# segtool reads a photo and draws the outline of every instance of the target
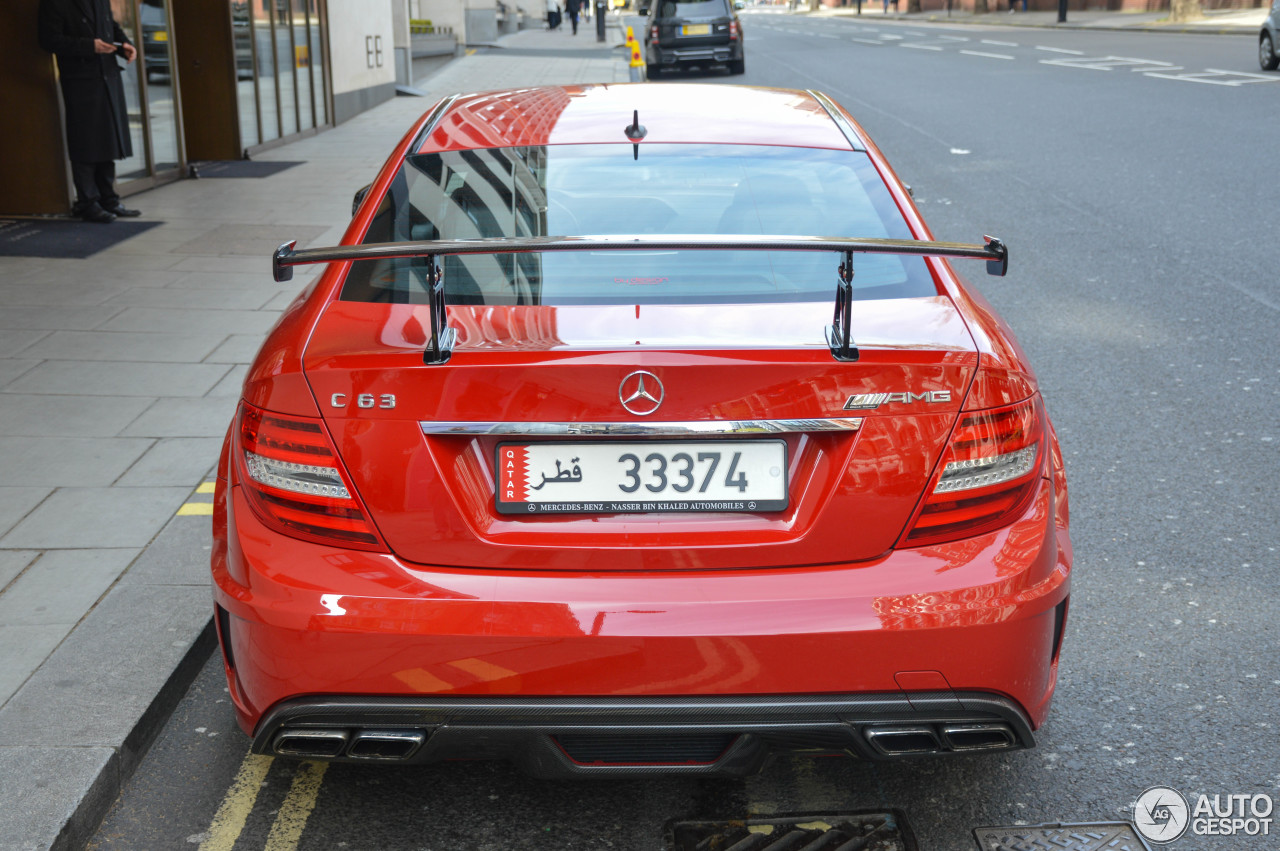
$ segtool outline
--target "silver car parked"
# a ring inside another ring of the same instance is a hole
[[[1274,0],[1269,16],[1264,21],[1259,36],[1258,58],[1262,69],[1268,71],[1277,69],[1280,64],[1280,12],[1280,0]]]

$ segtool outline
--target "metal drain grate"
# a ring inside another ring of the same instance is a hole
[[[668,824],[669,851],[785,851],[915,851],[917,847],[903,816],[898,813],[815,813],[779,817],[716,821],[675,821]]]
[[[1149,847],[1128,823],[1103,823],[1024,825],[1000,827],[981,827],[973,830],[981,851],[1150,851]]]

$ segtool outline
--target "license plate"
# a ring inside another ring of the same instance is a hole
[[[709,35],[711,31],[710,24],[697,24],[693,25],[682,25],[682,35],[688,36]]]
[[[779,440],[737,440],[731,441],[519,443],[501,443],[497,451],[495,477],[497,511],[506,514],[585,513],[744,512],[780,511],[788,506],[786,442]]]

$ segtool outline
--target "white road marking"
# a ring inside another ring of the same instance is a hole
[[[1006,60],[1013,60],[1015,57],[1008,55],[983,52],[979,51],[961,50],[960,54]]]
[[[850,38],[849,40],[854,42],[871,45],[877,46],[881,46],[885,43],[875,40],[856,38]]]
[[[1208,69],[1204,72],[1177,74],[1170,73],[1166,71],[1146,71],[1145,76],[1174,80],[1225,86],[1237,87],[1250,84],[1266,82],[1280,82],[1280,77],[1268,77],[1256,74]]]
[[[953,42],[966,42],[970,40],[969,38],[965,37],[953,36],[949,36],[943,35],[936,38],[939,40]]]
[[[989,45],[1011,47],[1017,47],[1019,43],[983,39],[980,43]]]
[[[819,33],[818,36],[822,38],[835,39],[839,37],[833,34],[825,33]]]
[[[883,34],[879,37],[884,40],[902,40],[903,36],[896,35],[892,34]]]
[[[897,46],[905,48],[942,52],[943,48],[937,46],[923,45],[911,43],[902,43]]]
[[[1108,71],[1123,68],[1136,71],[1147,67],[1153,70],[1166,70],[1174,67],[1171,63],[1128,57],[1110,55],[1102,57],[1039,60],[1040,64],[1056,65],[1080,69]]]
[[[1035,49],[1043,51],[1059,53],[1072,55],[1083,56],[1085,52],[1081,51],[1049,47],[1037,45]]]
[[[1254,73],[1234,71],[1228,71],[1219,69],[1207,68],[1207,72],[1218,74],[1228,74],[1250,78],[1257,81],[1268,82],[1275,82],[1280,80],[1276,75],[1265,75]]]

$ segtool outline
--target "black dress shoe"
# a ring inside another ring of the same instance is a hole
[[[100,223],[104,224],[114,222],[117,216],[106,210],[98,204],[95,203],[83,209],[80,213],[80,217],[87,222]]]
[[[141,211],[134,209],[128,209],[118,202],[113,206],[103,208],[109,213],[117,217],[128,218],[140,217]]]

